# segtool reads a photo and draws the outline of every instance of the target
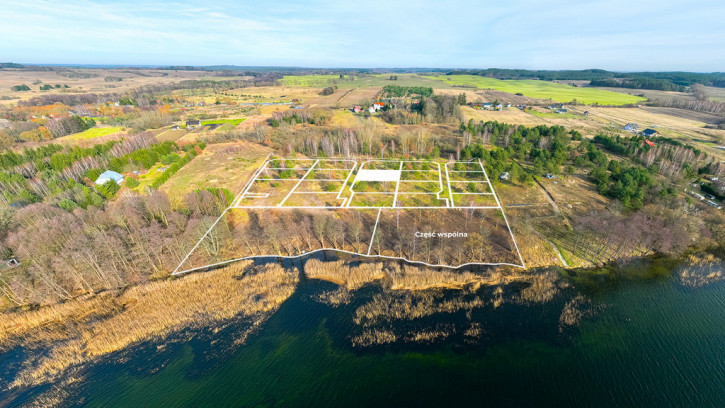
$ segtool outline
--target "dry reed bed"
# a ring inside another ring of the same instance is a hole
[[[35,311],[5,314],[0,321],[0,346],[9,346],[17,339],[32,338],[35,343],[46,341],[50,349],[48,354],[26,362],[24,368],[10,385],[14,387],[44,383],[56,379],[70,368],[146,340],[162,338],[174,332],[188,328],[212,326],[236,316],[256,317],[256,326],[294,292],[298,279],[296,270],[286,270],[278,264],[250,268],[252,261],[243,261],[212,272],[193,274],[178,279],[157,281],[134,287],[116,295],[106,294],[47,307]]]
[[[483,275],[479,275],[466,271],[444,269],[438,270],[395,263],[385,263],[380,262],[362,263],[356,266],[352,266],[345,261],[323,262],[316,259],[309,259],[305,265],[305,273],[309,278],[329,281],[345,287],[349,290],[355,290],[368,283],[378,280],[384,280],[390,283],[390,288],[396,290],[423,290],[435,288],[459,289],[469,285],[499,285],[522,279],[526,275],[510,270],[500,268],[490,273]]]
[[[356,309],[353,316],[353,322],[359,326],[368,327],[391,323],[397,320],[412,320],[437,314],[457,312],[464,309],[469,310],[483,307],[487,301],[478,296],[473,296],[466,300],[464,295],[473,293],[473,290],[465,290],[458,296],[447,300],[443,291],[437,290],[406,292],[399,296],[392,297],[388,292],[374,295],[371,300]]]
[[[689,255],[685,263],[678,272],[681,284],[685,286],[694,287],[699,287],[714,283],[719,281],[725,279],[725,273],[723,273],[723,260],[711,254],[707,254],[701,256]]]

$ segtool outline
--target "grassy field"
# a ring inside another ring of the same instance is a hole
[[[544,99],[550,99],[557,102],[568,103],[575,99],[578,103],[609,105],[622,105],[633,104],[646,100],[641,97],[598,89],[578,87],[557,83],[535,80],[502,80],[472,75],[452,75],[448,76],[427,76],[428,79],[440,81],[453,86],[465,86],[483,89],[492,89],[514,94],[519,93],[529,97]]]
[[[148,172],[139,176],[137,180],[141,183],[136,187],[132,190],[143,192],[147,189],[145,188],[152,186],[155,180],[163,174],[163,171],[160,171],[160,168],[165,167],[169,167],[158,163],[148,170]]]
[[[546,112],[542,112],[534,110],[531,110],[527,113],[540,117],[544,118],[567,119],[576,119],[579,117],[571,113],[566,113]]]
[[[243,118],[239,118],[237,119],[226,119],[206,120],[201,122],[202,126],[204,125],[225,124],[232,124],[233,126],[237,126],[245,120],[247,119]]]
[[[358,76],[351,78],[347,76],[345,79],[340,79],[338,75],[315,75],[293,76],[285,76],[281,81],[283,85],[292,86],[315,87],[320,88],[332,85],[336,85],[340,89],[380,87],[387,85],[410,86],[427,86],[435,88],[443,88],[448,89],[453,87],[444,82],[415,74],[396,74],[399,79],[390,81],[390,74],[383,74],[381,75],[368,75]]]
[[[321,74],[319,75],[311,75],[289,76],[284,76],[281,82],[283,85],[290,86],[321,87],[326,87],[334,83],[333,81],[340,79],[338,74],[330,75],[325,75]]]
[[[123,127],[104,127],[100,128],[92,128],[82,132],[69,135],[64,138],[71,140],[84,140],[91,139],[108,135],[114,133],[118,132],[123,131]]]
[[[220,143],[209,145],[202,153],[181,169],[159,188],[168,195],[173,203],[179,202],[189,192],[199,189],[210,187],[225,188],[237,194],[249,179],[251,175],[262,163],[268,152],[268,148],[248,142],[241,141],[237,142]]]

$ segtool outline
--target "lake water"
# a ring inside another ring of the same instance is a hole
[[[400,340],[385,345],[352,347],[353,339],[366,330],[354,319],[361,306],[377,300],[389,305],[421,304],[425,299],[383,289],[375,284],[355,292],[349,304],[336,307],[319,302],[319,294],[334,290],[334,284],[304,280],[295,294],[241,346],[232,345],[245,323],[214,334],[202,335],[191,341],[177,341],[159,352],[153,344],[137,349],[126,362],[106,362],[93,367],[67,403],[95,407],[147,407],[304,406],[327,407],[356,406],[542,406],[725,407],[725,281],[696,288],[683,287],[676,279],[666,277],[606,284],[604,289],[581,284],[562,291],[545,303],[515,301],[517,288],[508,289],[499,305],[471,306],[476,298],[495,299],[491,287],[463,294],[459,291],[435,292],[435,303],[452,302],[465,306],[410,319],[381,314],[368,328],[397,332],[400,339],[413,332],[455,333],[423,342]],[[579,309],[584,314],[577,326],[561,325],[560,318],[564,306],[578,295],[582,290],[587,299]]]

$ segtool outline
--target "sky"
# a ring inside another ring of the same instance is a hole
[[[172,1],[0,0],[0,62],[39,64],[193,65],[286,66],[338,68],[413,67],[448,68],[605,69],[621,71],[663,71],[680,70],[704,72],[725,71],[725,0],[691,0],[686,2],[669,0],[569,0],[431,1],[427,0],[341,1],[313,0],[304,2],[276,0],[235,1],[217,0],[208,3],[183,0]]]

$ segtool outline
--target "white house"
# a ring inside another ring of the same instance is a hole
[[[124,180],[124,176],[116,172],[109,170],[107,170],[100,175],[95,182],[96,185],[104,185],[109,181],[113,181],[120,186]]]

